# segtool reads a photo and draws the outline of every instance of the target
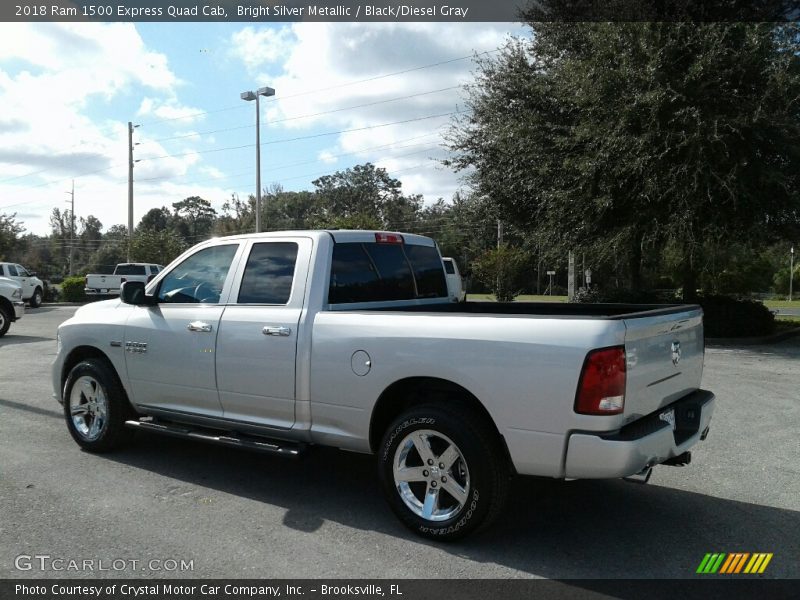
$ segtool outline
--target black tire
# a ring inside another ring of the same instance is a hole
[[[43,297],[43,293],[41,287],[36,287],[34,292],[29,301],[29,306],[32,308],[38,308],[42,303]]]
[[[9,315],[8,310],[4,306],[0,305],[0,337],[2,337],[6,334],[9,329],[11,322],[11,315]]]
[[[133,431],[125,427],[125,421],[135,417],[135,413],[131,407],[119,380],[112,368],[104,359],[88,359],[77,364],[69,373],[64,390],[64,414],[68,429],[74,440],[85,450],[98,453],[110,452],[128,443],[133,435]],[[84,406],[83,414],[77,413],[74,419],[72,412]],[[104,411],[100,411],[97,406],[104,403]],[[94,411],[89,408],[95,406]]]
[[[481,527],[486,527],[501,513],[506,503],[510,480],[510,467],[498,437],[480,416],[463,407],[454,408],[432,404],[413,407],[398,417],[385,432],[379,451],[379,475],[386,498],[393,511],[404,524],[419,535],[436,540],[449,541],[461,538]],[[397,464],[426,479],[405,483],[396,479],[394,469]],[[425,462],[414,439],[426,441],[434,463],[431,470],[424,469]],[[449,467],[443,462],[437,464],[449,451],[449,445],[454,445],[459,456]],[[435,505],[440,514],[426,509],[427,504],[421,501],[437,489]],[[462,502],[447,489],[457,490]],[[410,435],[419,432],[414,438]]]

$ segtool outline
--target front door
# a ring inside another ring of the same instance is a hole
[[[217,392],[215,372],[215,342],[220,321],[230,289],[241,243],[235,242],[201,248],[176,266],[160,280],[154,294],[159,302],[154,306],[136,306],[127,322],[123,341],[129,380],[135,403],[145,408],[151,407],[176,413],[188,413],[220,418],[222,411]]]

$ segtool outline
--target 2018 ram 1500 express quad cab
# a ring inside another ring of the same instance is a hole
[[[708,433],[714,395],[700,389],[704,351],[701,308],[694,306],[654,306],[449,302],[441,255],[432,239],[406,234],[360,231],[298,231],[246,235],[209,240],[184,253],[148,284],[127,282],[120,298],[84,306],[58,329],[58,352],[52,371],[55,394],[63,404],[68,429],[80,447],[97,452],[113,450],[140,429],[293,456],[312,443],[377,454],[378,473],[391,508],[406,525],[424,536],[447,540],[461,536],[501,514],[512,473],[560,478],[617,478],[647,473],[655,465],[688,463],[688,450]]]

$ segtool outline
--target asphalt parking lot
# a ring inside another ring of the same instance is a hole
[[[703,385],[717,394],[718,402],[709,438],[696,449],[690,467],[657,467],[648,486],[612,481],[561,482],[531,479],[517,479],[508,512],[493,529],[453,545],[422,541],[405,530],[384,505],[371,457],[324,449],[295,461],[165,438],[140,436],[132,447],[108,456],[83,453],[68,435],[59,406],[51,396],[49,369],[55,350],[55,330],[76,308],[46,307],[29,311],[0,342],[0,578],[41,577],[96,577],[437,578],[690,578],[707,552],[774,552],[764,577],[800,578],[800,337],[770,346],[708,348]],[[121,570],[90,571],[18,570],[18,556],[39,554],[67,560],[127,561]],[[191,571],[172,570],[171,561],[191,563]]]

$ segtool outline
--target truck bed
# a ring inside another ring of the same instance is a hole
[[[588,319],[599,319],[616,320],[660,316],[701,309],[699,305],[691,304],[630,304],[626,303],[590,304],[550,302],[466,302],[464,303],[444,303],[411,305],[400,308],[392,307],[368,308],[370,309],[355,308],[351,310],[374,310],[378,311],[494,315],[516,315],[539,316],[551,318]]]

